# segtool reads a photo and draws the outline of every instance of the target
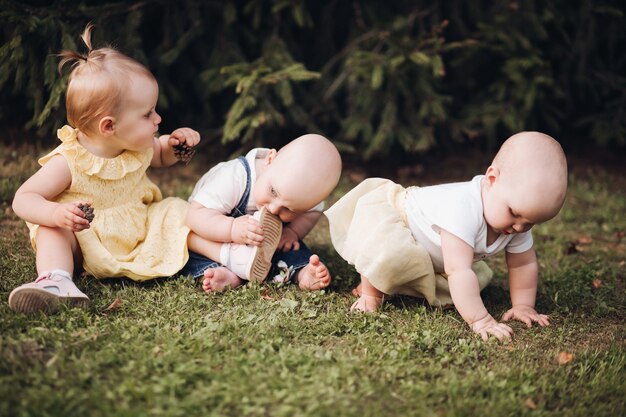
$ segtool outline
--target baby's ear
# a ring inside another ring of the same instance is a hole
[[[277,154],[277,153],[276,149],[270,149],[267,154],[265,158],[265,160],[268,165],[272,163],[274,160]]]
[[[493,165],[489,166],[485,174],[485,176],[489,184],[492,185],[498,177],[499,177],[500,173],[498,168]]]
[[[107,116],[100,119],[98,126],[99,131],[100,135],[105,136],[111,135],[115,133],[115,120],[112,116]]]

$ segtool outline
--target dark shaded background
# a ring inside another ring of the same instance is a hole
[[[467,150],[491,151],[511,134],[521,130],[541,130],[556,137],[568,151],[624,156],[626,137],[626,7],[623,1],[485,1],[463,0],[433,1],[382,1],[246,0],[218,1],[181,0],[107,1],[0,1],[0,122],[8,142],[40,141],[54,143],[54,130],[66,122],[63,96],[68,74],[58,75],[56,53],[63,49],[83,49],[78,37],[88,22],[95,23],[94,45],[111,44],[149,66],[160,83],[159,111],[163,117],[162,132],[185,124],[202,132],[204,146],[225,154],[261,145],[278,147],[304,132],[319,132],[334,140],[348,160],[359,162],[403,164],[423,160],[427,154],[463,153]]]

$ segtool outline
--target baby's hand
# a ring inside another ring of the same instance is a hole
[[[292,229],[285,225],[282,230],[282,234],[277,249],[283,251],[288,251],[292,250],[296,251],[300,249],[300,245],[298,236]]]
[[[190,128],[184,127],[175,130],[171,133],[169,138],[168,143],[170,147],[181,144],[185,144],[189,147],[194,147],[199,143],[200,139],[200,134],[196,131]]]
[[[486,317],[471,324],[470,325],[473,331],[477,333],[481,336],[484,341],[488,340],[489,335],[493,335],[499,340],[510,339],[514,331],[507,325],[502,323],[497,322],[491,315],[487,315]]]
[[[259,246],[263,240],[263,230],[260,223],[250,215],[246,215],[235,218],[231,227],[231,236],[232,242],[242,244],[257,246]]]
[[[58,227],[76,232],[90,228],[90,222],[85,218],[85,214],[79,207],[79,205],[90,205],[90,203],[82,201],[67,203],[59,203],[53,213],[53,218],[54,222]]]
[[[523,305],[517,305],[508,310],[502,317],[503,321],[507,321],[511,319],[519,320],[524,323],[530,328],[533,321],[538,323],[541,327],[549,325],[549,316],[542,314],[538,314],[534,308],[529,306]]]

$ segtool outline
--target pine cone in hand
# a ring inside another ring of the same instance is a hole
[[[86,219],[91,223],[95,217],[94,213],[94,209],[91,205],[87,204],[81,204],[77,206],[80,209],[85,213],[85,219]]]
[[[195,149],[189,146],[185,143],[179,143],[178,145],[174,145],[173,148],[175,157],[180,161],[186,164],[188,164],[191,159],[195,153]]]

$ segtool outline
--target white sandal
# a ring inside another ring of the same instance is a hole
[[[84,307],[89,303],[89,298],[76,287],[72,280],[60,274],[54,272],[50,273],[48,272],[38,277],[34,282],[25,284],[16,288],[10,293],[8,302],[10,307],[15,311],[25,313],[33,313],[37,312],[52,313],[58,310],[61,303],[65,303],[77,307]]]

